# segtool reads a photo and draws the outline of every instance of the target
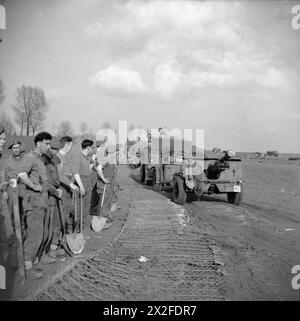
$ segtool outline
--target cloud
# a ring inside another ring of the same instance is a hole
[[[298,122],[300,121],[300,112],[294,112],[294,113],[289,115],[289,120],[293,121]]]
[[[180,90],[180,86],[182,82],[182,78],[183,76],[181,71],[175,62],[170,62],[158,65],[153,71],[153,91],[158,94],[163,98],[167,99],[171,98],[176,90]]]
[[[113,2],[108,9],[108,16],[103,18],[87,27],[86,32],[89,37],[109,50],[110,61],[108,66],[100,70],[91,78],[93,85],[116,94],[121,93],[154,95],[168,100],[192,94],[197,94],[199,89],[210,88],[261,88],[288,88],[289,84],[285,70],[278,65],[272,49],[264,50],[260,47],[260,31],[256,32],[249,22],[243,20],[249,9],[244,3],[229,1],[231,2],[166,1],[121,1]]]
[[[145,93],[146,89],[144,84],[139,73],[134,71],[117,66],[112,65],[105,69],[100,71],[92,77],[91,76],[91,81],[92,85],[101,87],[108,92],[112,92],[116,90],[124,94],[138,94]]]

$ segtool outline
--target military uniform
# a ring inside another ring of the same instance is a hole
[[[48,199],[48,192],[53,195],[57,195],[56,187],[50,186],[45,165],[41,156],[36,151],[32,151],[25,155],[23,163],[20,169],[20,173],[26,172],[33,184],[40,184],[43,188],[42,192],[35,191],[28,186],[26,186],[24,193],[23,206],[28,227],[27,232],[27,236],[24,242],[24,249],[25,261],[29,261],[33,262],[43,253],[44,235],[44,221],[46,212],[49,206]]]
[[[73,171],[74,173],[72,153],[65,154],[60,151],[56,154],[60,159],[60,163],[57,167],[60,181],[61,183],[61,187],[63,190],[62,202],[65,213],[65,217],[66,223],[65,221],[66,228],[72,230],[72,220],[74,213],[74,208],[72,205],[72,199],[73,193],[70,187],[70,183],[74,183]]]
[[[85,190],[85,194],[83,197],[83,227],[86,226],[88,219],[89,215],[89,211],[91,199],[92,191],[92,171],[90,165],[91,157],[89,156],[85,156],[81,151],[80,154],[73,158],[74,174],[79,174],[84,188]]]
[[[110,156],[111,155],[103,156],[101,152],[97,153],[96,163],[94,168],[94,172],[96,172],[96,168],[100,163],[102,166],[102,172],[104,177],[109,180],[109,184],[107,184],[102,209],[100,209],[100,206],[104,189],[105,184],[98,175],[97,182],[95,186],[93,187],[91,203],[90,211],[90,215],[99,216],[106,218],[110,217],[109,216],[110,212],[113,202],[116,202],[117,198],[116,193],[116,184],[117,168]]]
[[[25,189],[25,185],[18,179],[18,175],[20,172],[24,157],[24,152],[21,152],[20,155],[16,156],[12,154],[5,160],[4,169],[5,180],[9,181],[13,179],[17,180],[18,184],[19,207],[19,211],[20,215],[23,236],[25,239],[26,223],[25,218],[23,214],[23,205],[22,207],[24,193]],[[8,208],[11,214],[12,220],[12,226],[14,230],[13,208],[12,195],[12,190],[10,184],[7,188],[8,198]]]
[[[201,164],[201,161],[196,159],[185,159],[183,162],[182,168],[183,172],[183,175],[185,178],[187,186],[192,189],[194,188],[200,193],[202,193],[203,187],[203,182],[202,184],[203,176],[203,172]]]
[[[49,186],[51,186],[51,190],[49,192],[49,207],[47,211],[46,216],[44,227],[45,251],[47,252],[50,244],[58,245],[60,236],[61,229],[61,225],[58,206],[58,194],[57,189],[60,188],[60,181],[58,173],[57,166],[60,162],[59,157],[55,155],[48,151],[48,153],[43,155],[42,158],[44,162],[46,168],[46,172],[49,180]]]

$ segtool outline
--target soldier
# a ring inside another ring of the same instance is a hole
[[[93,141],[88,139],[84,139],[81,144],[82,149],[79,155],[74,155],[73,159],[74,163],[73,162],[74,168],[74,177],[77,184],[80,190],[80,192],[83,197],[83,228],[86,224],[88,219],[90,205],[92,188],[91,173],[91,159],[90,155],[92,154],[93,150]]]
[[[21,148],[21,140],[13,140],[9,145],[8,149],[12,151],[8,158],[5,159],[4,164],[4,173],[5,181],[11,183],[7,187],[3,192],[3,200],[7,202],[5,205],[6,206],[8,215],[11,216],[6,218],[6,223],[7,242],[10,254],[10,261],[13,267],[17,267],[17,241],[15,231],[15,227],[13,203],[13,197],[12,186],[15,185],[17,186],[18,194],[19,211],[21,224],[22,234],[23,240],[26,236],[26,222],[24,218],[22,205],[24,189],[24,184],[20,183],[17,185],[18,178],[18,174],[24,157],[24,152]]]
[[[20,173],[20,169],[23,163],[24,157],[24,150],[22,150],[22,144],[20,140],[13,140],[9,145],[8,149],[11,150],[11,154],[5,161],[5,177],[7,181],[12,182],[18,183],[19,208],[19,212],[20,214],[23,237],[25,237],[25,230],[26,222],[24,219],[22,201],[23,203],[23,198],[25,186],[18,178],[18,174]],[[4,194],[4,198],[8,200],[8,207],[12,217],[13,217],[13,208],[12,195],[12,191],[10,186],[8,186],[7,190]],[[14,220],[12,219],[13,229],[14,227]]]
[[[18,175],[26,186],[23,201],[23,205],[28,227],[27,237],[24,241],[25,269],[31,270],[34,278],[38,278],[43,277],[43,274],[32,270],[33,264],[40,262],[45,264],[55,262],[55,259],[45,256],[41,256],[43,252],[44,237],[43,233],[44,227],[43,223],[48,209],[48,193],[59,198],[60,194],[54,186],[50,184],[42,157],[49,150],[52,137],[48,132],[41,132],[35,136],[34,140],[35,148],[25,156],[23,164]]]
[[[198,197],[200,197],[203,193],[203,172],[201,160],[200,160],[194,157],[196,157],[196,152],[192,153],[193,158],[188,158],[183,160],[182,168],[183,174],[186,180],[186,184],[187,184],[189,188],[193,189],[194,189],[194,187],[197,192]]]
[[[58,167],[60,164],[60,158],[56,155],[58,151],[59,147],[59,143],[54,140],[51,143],[51,148],[44,154],[42,156],[47,172],[47,175],[50,183],[57,191],[59,195],[54,195],[49,193],[49,205],[44,226],[44,235],[45,241],[44,246],[44,250],[47,255],[53,258],[60,254],[65,254],[64,250],[60,251],[59,246],[60,234],[62,229],[60,220],[58,202],[62,197],[63,191],[61,188],[61,183],[59,177],[58,171]]]
[[[95,216],[100,216],[100,221],[101,229],[108,229],[111,225],[112,219],[110,214],[116,210],[116,203],[117,199],[116,192],[116,180],[117,170],[115,157],[115,153],[109,153],[111,147],[107,146],[101,146],[104,142],[97,142],[98,150],[97,148],[96,164],[94,170],[97,172],[98,178],[97,184],[93,188],[90,211],[90,215]],[[100,203],[102,200],[103,194],[104,197],[102,209],[100,209]],[[104,187],[106,183],[106,190],[104,194]]]
[[[80,189],[74,183],[74,179],[73,175],[74,170],[73,165],[73,158],[71,152],[72,145],[73,141],[71,137],[65,136],[60,139],[60,149],[56,155],[60,158],[60,164],[58,164],[58,171],[59,177],[63,191],[62,203],[66,214],[66,225],[67,229],[71,229],[72,222],[70,223],[73,213],[72,202],[72,198],[74,191],[78,191]]]

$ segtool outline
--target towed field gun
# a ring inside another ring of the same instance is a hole
[[[223,171],[230,167],[228,160],[234,156],[236,154],[230,151],[223,151],[224,155],[219,159],[215,161],[215,162],[208,165],[207,169],[204,170],[204,172],[207,178],[210,179],[218,179]]]

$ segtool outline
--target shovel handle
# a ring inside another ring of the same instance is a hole
[[[74,219],[75,223],[77,221],[78,211],[77,207],[78,205],[77,201],[78,197],[77,191],[74,191],[73,195],[74,199]]]
[[[104,184],[104,189],[102,195],[100,209],[102,209],[104,201],[104,199],[106,191],[107,184]]]
[[[59,198],[58,203],[59,211],[61,223],[62,229],[64,236],[66,233],[65,218],[63,207],[62,204],[62,200],[60,199]]]
[[[12,195],[13,211],[15,227],[15,231],[17,242],[17,252],[19,264],[19,273],[21,278],[21,282],[22,284],[25,282],[26,278],[25,262],[24,253],[23,241],[21,223],[19,208],[19,197],[18,193],[17,186],[13,187],[12,188]]]
[[[80,195],[80,234],[82,231],[82,227],[83,211],[83,198],[81,192]]]
[[[62,246],[65,251],[69,256],[73,256],[73,254],[68,247],[67,236],[67,232],[65,224],[65,217],[64,212],[65,214],[62,204],[62,199],[58,200],[58,205],[59,209],[60,217],[62,228],[62,233],[63,233],[61,241],[62,242]]]

